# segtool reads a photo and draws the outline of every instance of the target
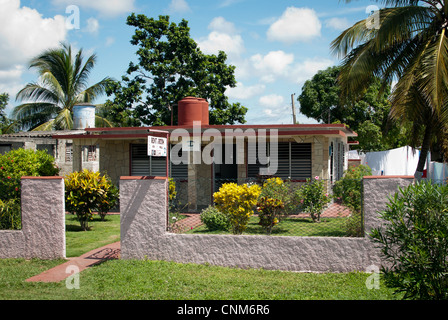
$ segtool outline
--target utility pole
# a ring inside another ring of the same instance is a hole
[[[293,124],[297,124],[296,116],[295,101],[295,93],[291,95],[292,105],[293,122]]]

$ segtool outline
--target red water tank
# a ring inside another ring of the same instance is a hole
[[[201,99],[194,97],[187,97],[178,102],[178,126],[192,126],[194,122],[198,121],[202,124],[206,124],[203,119],[204,107],[204,100],[207,105],[207,112],[208,110],[208,104],[205,99]],[[208,116],[206,121],[208,125]]]
[[[199,101],[201,101],[202,105],[202,125],[209,125],[209,105],[206,99],[200,98],[199,97]]]

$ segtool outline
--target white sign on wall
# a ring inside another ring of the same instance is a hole
[[[148,154],[149,156],[160,157],[166,157],[167,155],[167,138],[148,136]]]

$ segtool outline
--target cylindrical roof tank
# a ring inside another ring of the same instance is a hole
[[[199,121],[202,123],[203,120],[202,115],[202,102],[198,98],[192,97],[187,97],[178,102],[178,126],[192,126],[194,121]]]
[[[95,106],[91,104],[85,104],[81,103],[76,105],[73,108],[73,129],[77,129],[94,128],[95,126]]]
[[[209,125],[209,104],[206,99],[200,98],[199,99],[199,100],[202,104],[202,125]]]

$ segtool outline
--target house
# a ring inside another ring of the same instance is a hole
[[[3,154],[11,150],[19,148],[37,150],[46,150],[46,152],[55,158],[55,163],[60,169],[60,175],[65,175],[72,172],[73,164],[73,142],[70,140],[57,138],[61,135],[83,134],[84,130],[68,130],[66,131],[34,131],[13,133],[0,135],[0,154]],[[97,146],[83,146],[81,153],[81,159],[84,167],[95,171],[99,170],[99,163],[98,158],[99,154]]]
[[[300,183],[317,176],[332,183],[341,178],[348,165],[349,137],[356,137],[357,134],[342,124],[243,125],[209,125],[208,116],[208,103],[202,99],[188,97],[179,102],[178,126],[115,128],[87,128],[82,131],[56,135],[54,139],[69,140],[73,142],[73,171],[83,170],[82,151],[88,146],[98,146],[101,151],[99,159],[99,170],[110,177],[117,184],[121,176],[165,176],[169,175],[185,188],[180,187],[192,210],[200,210],[211,203],[213,193],[219,188],[220,183],[233,181],[241,183],[259,178],[259,176],[276,176]],[[167,141],[168,156],[148,156],[148,137],[159,138],[163,141]]]

